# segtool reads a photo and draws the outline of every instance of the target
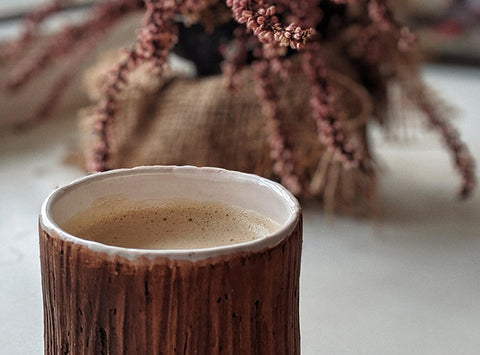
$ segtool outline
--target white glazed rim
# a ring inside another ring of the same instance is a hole
[[[208,167],[182,166],[143,166],[126,169],[118,169],[89,175],[75,180],[68,184],[58,188],[51,193],[42,204],[40,216],[40,225],[47,233],[57,235],[62,240],[85,246],[94,251],[125,257],[132,260],[142,257],[153,259],[159,257],[164,257],[174,260],[185,260],[196,261],[216,256],[241,252],[251,252],[273,247],[278,244],[292,232],[298,222],[301,212],[301,208],[296,198],[283,186],[268,179],[252,174],[218,168]],[[227,178],[252,182],[265,187],[280,196],[290,210],[288,219],[279,230],[263,238],[241,243],[216,247],[193,249],[148,249],[128,248],[109,245],[80,238],[68,233],[55,223],[51,213],[52,206],[60,197],[71,189],[85,183],[107,179],[116,176],[132,175],[138,173],[167,174],[185,174],[222,175]]]

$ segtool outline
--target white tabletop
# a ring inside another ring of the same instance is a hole
[[[468,202],[457,202],[455,193],[458,187],[457,175],[451,166],[449,157],[434,134],[425,133],[416,141],[409,144],[385,142],[374,128],[372,132],[377,158],[383,170],[381,174],[381,218],[376,222],[336,216],[333,223],[323,216],[320,209],[313,204],[305,206],[305,228],[301,283],[301,325],[303,354],[478,354],[480,347],[480,196],[478,192]],[[40,354],[43,349],[42,307],[37,229],[37,215],[42,201],[53,188],[82,175],[82,171],[61,163],[75,136],[76,123],[73,116],[69,120],[48,123],[22,135],[0,132],[0,354]],[[459,108],[459,118],[456,122],[476,157],[480,160],[480,69],[434,66],[428,66],[424,72],[429,83]]]

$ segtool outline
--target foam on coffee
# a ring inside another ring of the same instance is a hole
[[[173,200],[161,203],[154,201],[132,201],[120,196],[110,196],[96,201],[88,208],[78,213],[62,225],[63,229],[71,234],[84,239],[95,241],[105,244],[130,248],[151,249],[191,249],[211,247],[241,243],[267,236],[280,228],[279,224],[265,216],[253,211],[217,202],[209,202],[189,200]]]

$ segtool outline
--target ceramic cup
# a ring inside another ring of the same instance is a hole
[[[300,354],[299,316],[299,282],[302,236],[302,219],[300,207],[295,198],[281,185],[254,175],[213,168],[154,166],[109,171],[84,177],[54,191],[43,204],[40,216],[40,250],[44,311],[44,347],[47,354]],[[185,198],[203,201],[216,201],[256,211],[278,222],[282,228],[269,236],[244,243],[201,249],[167,250],[151,250],[116,247],[82,239],[63,231],[59,226],[76,213],[86,208],[96,199],[118,193],[132,200]]]

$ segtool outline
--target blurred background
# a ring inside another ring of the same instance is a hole
[[[304,204],[305,230],[301,286],[302,349],[304,354],[478,354],[480,347],[480,258],[480,195],[477,190],[469,200],[460,202],[455,193],[460,179],[452,164],[451,157],[437,134],[426,130],[424,123],[406,127],[399,140],[386,134],[372,121],[367,134],[378,171],[378,212],[369,220],[340,215],[325,216],[320,202],[310,201]],[[42,303],[37,236],[37,215],[42,202],[53,189],[85,174],[85,169],[78,166],[79,136],[78,110],[91,104],[82,75],[106,50],[132,44],[141,14],[128,17],[109,34],[78,69],[73,84],[66,88],[61,102],[51,120],[37,124],[27,130],[17,129],[16,124],[32,113],[63,64],[55,64],[15,96],[0,90],[0,354],[39,354],[42,350]],[[453,121],[477,162],[477,175],[480,155],[480,0],[391,0],[396,16],[418,34],[425,61],[421,68],[421,77],[456,113]],[[39,0],[0,0],[0,43],[18,35],[21,16],[43,2]],[[83,20],[93,0],[73,0],[70,8],[49,21],[46,32],[53,31],[63,24]],[[12,64],[0,66],[0,79],[11,73]]]
[[[398,17],[411,26],[419,36],[427,59],[446,62],[480,65],[480,0],[407,0],[392,2]]]

